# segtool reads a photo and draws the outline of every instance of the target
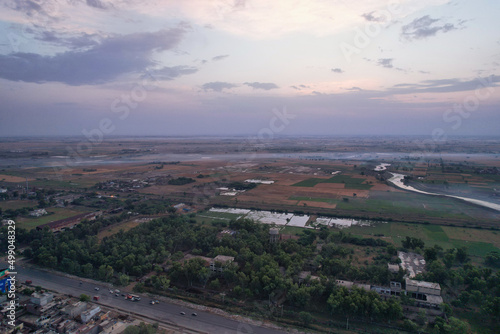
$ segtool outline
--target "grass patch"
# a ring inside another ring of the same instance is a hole
[[[62,181],[56,180],[42,179],[39,179],[29,182],[29,185],[32,186],[43,188],[69,189],[76,189],[81,188],[82,185],[77,182],[71,181]]]
[[[325,179],[315,178],[310,178],[305,180],[304,180],[294,184],[291,186],[300,187],[313,187],[320,183],[324,183],[326,181]]]
[[[16,225],[28,229],[32,229],[40,225],[67,218],[80,214],[84,212],[89,212],[89,210],[85,211],[77,211],[64,208],[49,208],[45,210],[50,213],[47,215],[35,218],[36,217],[18,217],[16,220]],[[53,212],[52,214],[49,212]]]
[[[342,175],[337,175],[325,181],[327,182],[324,183],[345,183],[345,188],[354,189],[364,190],[368,190],[371,189],[372,185],[363,183],[366,180],[362,178],[354,178],[350,176],[341,174]]]
[[[281,231],[280,233],[283,234],[297,235],[301,235],[304,230],[304,228],[292,226],[285,226]]]
[[[482,257],[484,258],[489,252],[494,251],[500,252],[500,249],[496,247],[492,244],[483,242],[475,241],[471,241],[457,240],[451,239],[450,241],[453,247],[457,248],[462,247],[466,247],[469,255],[473,256]]]
[[[442,227],[437,225],[426,225],[425,224],[424,229],[427,235],[432,241],[439,242],[448,242],[449,238],[447,234],[443,231]]]
[[[350,189],[367,190],[371,189],[372,185],[363,183],[366,180],[362,178],[354,178],[350,176],[346,175],[337,175],[328,179],[314,178],[310,178],[299,182],[292,185],[298,187],[313,187],[320,183],[345,183],[345,188]]]
[[[303,201],[322,202],[331,204],[335,204],[339,202],[338,201],[333,199],[325,198],[315,198],[304,196],[293,196],[288,199],[292,200]]]
[[[468,249],[469,255],[483,258],[491,251],[500,251],[500,249],[490,242],[478,241],[481,240],[489,240],[486,237],[494,238],[492,231],[484,230],[466,229],[459,227],[444,227],[437,225],[398,223],[376,223],[372,226],[367,227],[357,226],[352,226],[344,231],[364,237],[383,236],[388,241],[392,241],[397,246],[401,246],[401,241],[407,236],[421,238],[424,242],[426,247],[431,247],[437,244],[445,249],[464,247]],[[449,238],[450,236],[467,238],[469,240]],[[470,236],[468,232],[472,233]]]
[[[140,223],[135,220],[131,221],[114,225],[107,229],[99,232],[97,236],[99,241],[102,241],[102,238],[111,236],[117,233],[121,230],[125,232],[139,225]]]
[[[38,201],[32,200],[12,200],[8,201],[0,201],[0,208],[2,208],[2,210],[13,209],[11,210],[19,209],[25,207],[29,207],[36,208],[38,205]]]

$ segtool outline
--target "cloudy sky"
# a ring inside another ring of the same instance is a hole
[[[500,0],[401,0],[397,1],[347,0],[0,0],[0,136],[51,135],[91,135],[99,132],[105,135],[288,135],[385,135],[415,134],[439,138],[456,135],[497,135],[500,122]]]

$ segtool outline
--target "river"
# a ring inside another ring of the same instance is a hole
[[[437,196],[444,196],[459,199],[471,203],[481,206],[489,208],[500,212],[500,204],[485,201],[471,198],[457,196],[444,194],[434,193],[423,191],[415,188],[411,186],[405,185],[403,182],[405,175],[396,173],[390,173],[393,175],[388,181],[393,184],[397,187],[406,190],[423,194]]]

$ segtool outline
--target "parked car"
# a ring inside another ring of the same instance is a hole
[[[95,290],[98,291],[100,290],[99,287],[95,287]]]
[[[192,315],[193,316],[197,316],[197,313],[193,312]]]
[[[185,315],[187,313],[183,312],[180,312],[181,315]]]

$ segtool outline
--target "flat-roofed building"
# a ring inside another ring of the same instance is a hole
[[[424,281],[418,281],[407,278],[406,277],[405,283],[406,281],[406,291],[409,292],[417,294],[425,294],[441,296],[441,289],[439,283],[428,282]]]
[[[338,279],[336,282],[337,285],[345,287],[350,290],[351,289],[354,287],[355,287],[369,291],[371,290],[371,285],[367,284],[356,283],[351,281],[347,281]]]
[[[37,305],[43,306],[49,303],[53,299],[53,295],[49,293],[45,292],[46,293],[38,293],[36,292],[31,295],[30,302]]]
[[[416,299],[419,306],[430,307],[438,307],[443,301],[441,294],[441,288],[439,283],[411,280],[413,279],[406,278],[406,292],[412,297]]]
[[[87,304],[88,303],[79,301],[70,305],[68,305],[62,309],[62,312],[66,314],[71,318],[75,318],[82,314],[87,308]]]

